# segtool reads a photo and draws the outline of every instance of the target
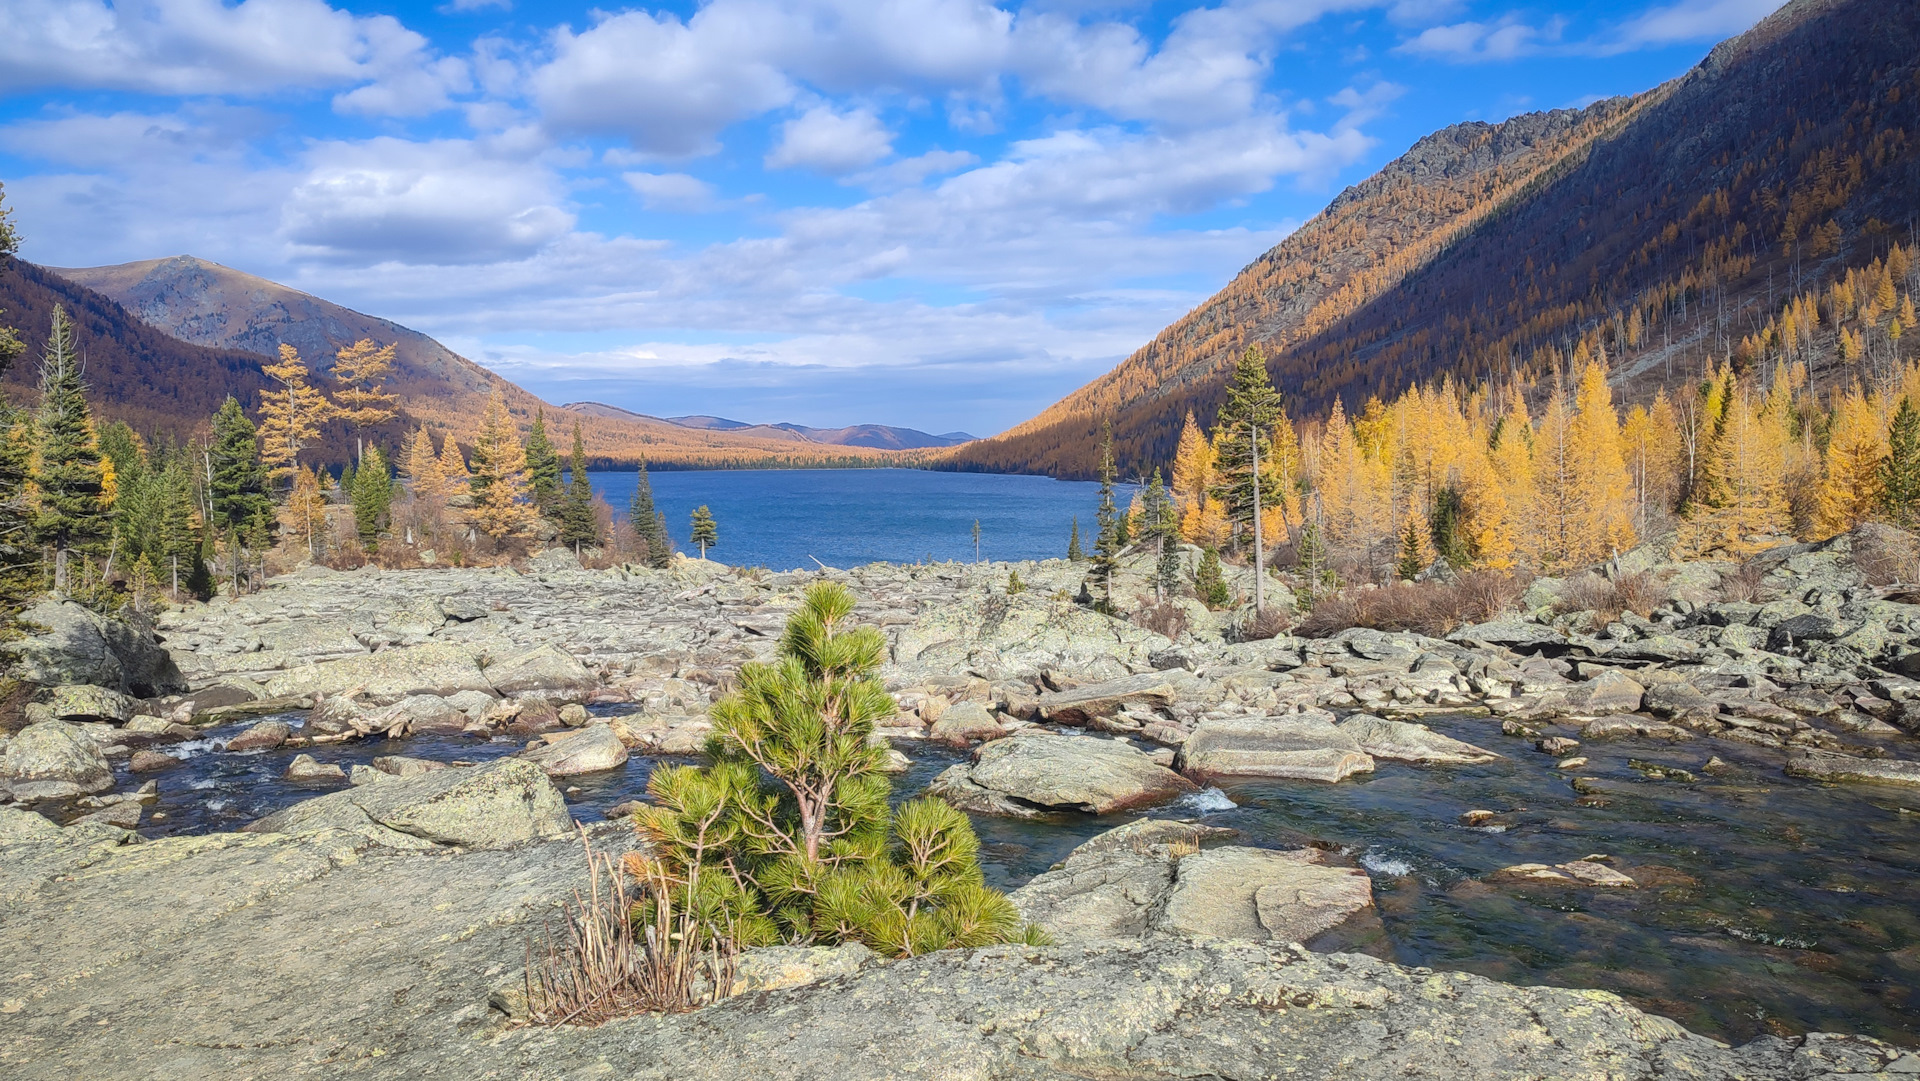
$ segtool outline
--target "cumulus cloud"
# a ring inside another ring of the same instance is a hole
[[[309,170],[286,197],[280,232],[286,240],[314,254],[331,259],[442,265],[524,258],[571,229],[576,217],[560,205],[557,180],[546,167],[520,160],[489,158],[476,143],[458,140],[414,142],[383,136],[360,143],[321,143],[308,153]]]
[[[1472,21],[1433,27],[1396,47],[1396,52],[1429,56],[1456,62],[1502,61],[1533,54],[1558,41],[1564,29],[1564,20],[1554,18],[1541,26],[1532,26],[1511,15],[1492,23]]]
[[[1603,44],[1602,51],[1612,52],[1684,42],[1722,38],[1742,32],[1782,6],[1783,0],[1683,0],[1667,6],[1656,7],[1623,25],[1613,38]]]
[[[428,53],[426,40],[389,16],[355,16],[318,0],[246,0],[230,5],[218,0],[124,0],[111,4],[96,0],[0,0],[0,89],[48,88],[116,89],[163,94],[212,94],[266,92],[288,87],[323,87],[362,82],[418,65]]]
[[[713,186],[686,173],[668,173],[626,172],[621,177],[641,198],[647,210],[699,212],[715,209],[718,201]]]
[[[779,142],[764,160],[768,168],[805,168],[832,175],[841,175],[867,166],[892,154],[892,135],[870,109],[857,109],[843,114],[821,104],[783,123]]]

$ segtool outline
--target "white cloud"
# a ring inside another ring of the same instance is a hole
[[[327,87],[364,82],[423,63],[427,42],[388,15],[357,17],[318,0],[246,0],[230,5],[218,0],[126,0],[110,5],[99,0],[0,0],[0,89],[55,87],[128,90],[164,94],[212,94],[265,92],[287,87]]]
[[[647,210],[699,212],[715,209],[718,201],[713,186],[686,173],[669,173],[625,172],[621,177],[640,197]]]
[[[1564,20],[1556,18],[1539,27],[1524,23],[1515,16],[1510,15],[1493,23],[1472,21],[1433,27],[1396,47],[1395,52],[1430,56],[1456,62],[1500,61],[1533,54],[1557,43],[1564,29]]]
[[[441,265],[524,258],[571,230],[575,216],[560,206],[557,180],[545,167],[521,160],[488,157],[476,143],[457,140],[419,142],[383,137],[360,143],[324,143],[307,153],[310,169],[286,197],[280,232],[286,240],[322,258]]]
[[[1407,87],[1398,84],[1382,81],[1374,84],[1363,92],[1352,86],[1344,88],[1327,99],[1328,103],[1346,110],[1335,127],[1339,129],[1354,129],[1376,118],[1384,112],[1388,106],[1406,93]]]
[[[878,189],[897,189],[917,186],[930,177],[949,174],[979,163],[979,157],[971,152],[936,150],[913,157],[900,160],[879,168],[851,175],[844,179],[848,182]]]
[[[785,121],[781,126],[780,141],[766,157],[765,166],[776,169],[805,168],[832,175],[841,175],[872,164],[892,153],[892,135],[869,109],[857,109],[842,115],[824,104],[809,109],[799,117]]]
[[[1784,0],[1683,0],[1668,6],[1654,8],[1623,25],[1615,38],[1602,46],[1601,52],[1617,52],[1682,42],[1724,38],[1744,31],[1781,6]]]

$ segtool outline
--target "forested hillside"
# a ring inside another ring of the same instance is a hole
[[[1697,382],[1713,361],[1752,366],[1769,348],[1757,339],[1788,297],[1814,291],[1909,239],[1920,204],[1920,164],[1913,141],[1920,101],[1920,6],[1852,0],[1796,0],[1746,34],[1719,46],[1688,75],[1634,98],[1602,102],[1586,109],[1520,116],[1499,125],[1463,124],[1429,136],[1248,267],[1231,284],[1114,369],[1022,426],[940,457],[951,468],[1090,476],[1099,428],[1110,420],[1120,469],[1135,474],[1171,461],[1185,414],[1210,424],[1234,356],[1259,343],[1294,416],[1321,416],[1337,397],[1354,413],[1374,394],[1389,397],[1438,377],[1520,384],[1535,402],[1580,347],[1607,359],[1611,380],[1629,400],[1649,400],[1659,385]],[[1843,380],[1869,355],[1846,355],[1838,336],[1806,358],[1816,387]]]

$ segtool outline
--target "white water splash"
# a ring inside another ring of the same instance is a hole
[[[1411,875],[1413,871],[1412,865],[1404,860],[1387,856],[1375,849],[1370,849],[1357,859],[1361,866],[1372,873],[1388,877],[1405,877]]]
[[[224,740],[207,738],[186,741],[161,748],[162,752],[183,761],[197,757],[203,754],[224,750],[226,744]]]
[[[1218,787],[1210,787],[1198,792],[1187,795],[1178,802],[1179,807],[1201,813],[1214,813],[1233,809],[1238,806]]]

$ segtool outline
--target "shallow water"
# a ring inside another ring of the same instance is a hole
[[[1920,791],[1868,786],[1824,786],[1781,775],[1779,754],[1720,741],[1588,743],[1580,748],[1590,764],[1578,773],[1605,791],[1582,796],[1550,758],[1481,717],[1429,718],[1432,728],[1510,756],[1479,767],[1426,767],[1380,762],[1377,772],[1331,786],[1291,782],[1235,783],[1157,810],[1239,829],[1246,844],[1326,847],[1366,869],[1374,884],[1379,920],[1358,920],[1314,943],[1317,948],[1361,949],[1406,964],[1472,971],[1511,982],[1604,988],[1708,1035],[1737,1042],[1768,1032],[1853,1031],[1920,1046],[1920,805]],[[297,750],[228,754],[219,743],[247,726],[236,723],[174,750],[190,757],[182,767],[158,775],[162,819],[141,829],[151,836],[233,829],[286,805],[339,787],[294,785],[279,777]],[[1130,818],[1065,815],[1031,823],[977,816],[988,877],[997,886],[1014,887],[1061,859],[1077,844]],[[514,753],[522,743],[453,736],[321,746],[304,752],[344,767],[386,754],[478,762]],[[1596,853],[1643,884],[1638,890],[1586,890],[1483,882],[1487,874],[1517,863],[1561,863]],[[564,786],[576,817],[597,820],[614,804],[641,795],[655,760],[635,757],[623,769],[569,780]],[[931,745],[907,748],[916,763],[894,786],[903,799],[963,756]],[[1652,778],[1629,761],[1684,768],[1700,777],[1693,783]],[[1710,777],[1698,771],[1711,754],[1738,766],[1739,775]],[[1457,818],[1471,808],[1498,812],[1486,827],[1465,828]]]

